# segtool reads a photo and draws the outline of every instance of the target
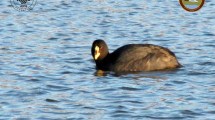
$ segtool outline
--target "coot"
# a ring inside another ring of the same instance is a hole
[[[107,44],[106,44],[104,40],[99,39],[94,41],[92,45],[91,52],[96,64],[97,69],[105,71],[125,72],[144,71],[153,71],[158,70],[171,69],[181,67],[181,65],[177,60],[175,54],[168,49],[160,46],[149,44],[131,44],[125,45],[119,48],[113,52],[109,53]]]

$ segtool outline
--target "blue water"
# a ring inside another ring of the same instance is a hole
[[[9,119],[22,120],[35,119],[42,120],[46,119],[61,120],[59,119],[84,120],[88,119],[95,120],[134,120],[145,119],[154,120],[166,119],[211,120],[215,119],[215,43],[215,5],[212,1],[208,1],[198,12],[191,13],[184,10],[180,6],[177,0],[171,1],[167,0],[161,1],[113,0],[87,0],[83,1],[77,0],[38,1],[32,12],[19,12],[11,7],[9,0],[0,1],[0,96],[0,119]],[[112,72],[107,72],[103,74],[95,70],[95,64],[92,59],[90,51],[92,42],[99,38],[104,39],[107,43],[111,51],[123,45],[133,43],[149,43],[167,47],[175,53],[181,63],[184,67],[175,71],[145,72],[134,74],[116,74]]]

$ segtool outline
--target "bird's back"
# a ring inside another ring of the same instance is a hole
[[[119,48],[109,55],[112,60],[112,65],[110,66],[110,70],[117,71],[146,71],[157,70],[173,68],[181,66],[180,65],[177,60],[173,52],[166,48],[155,45],[147,44],[128,44],[130,45],[126,45]]]

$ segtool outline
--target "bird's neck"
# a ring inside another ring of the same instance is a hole
[[[96,63],[97,69],[104,70],[109,70],[109,68],[108,67],[111,62],[110,60],[112,60],[108,58],[110,57],[108,52],[107,56],[100,60],[95,61]]]

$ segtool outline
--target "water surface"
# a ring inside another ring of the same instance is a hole
[[[158,119],[191,119],[200,120],[204,119],[211,120],[215,118],[215,57],[214,53],[215,49],[215,9],[215,5],[212,1],[208,1],[200,11],[192,13],[186,11],[181,8],[177,0],[171,1],[154,1],[120,0],[116,1],[112,0],[84,0],[86,1],[74,0],[42,1],[38,1],[32,12],[18,12],[12,8],[9,1],[1,1],[0,28],[0,119],[73,119],[81,120],[83,119],[102,120],[123,119],[121,120]],[[134,74],[118,74],[110,72],[100,75],[95,69],[95,64],[92,59],[90,51],[92,42],[99,38],[104,39],[108,45],[111,52],[122,45],[134,43],[147,43],[154,44],[166,47],[172,50],[176,55],[181,63],[184,67],[175,71],[145,72]]]

